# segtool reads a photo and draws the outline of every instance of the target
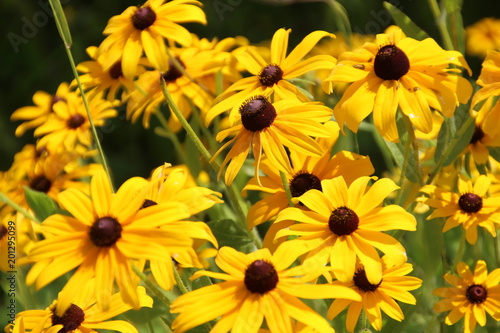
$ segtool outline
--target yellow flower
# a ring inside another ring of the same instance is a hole
[[[196,81],[208,75],[214,75],[218,68],[218,62],[212,63],[214,52],[202,51],[195,48],[177,48],[171,50],[171,53],[183,68],[181,71],[171,59],[166,67],[160,67],[159,70],[148,71],[141,75],[136,83],[137,88],[132,92],[127,104],[127,118],[134,123],[143,115],[142,123],[145,128],[149,128],[150,119],[152,114],[159,112],[159,106],[166,100],[161,89],[160,80],[164,80],[167,88],[177,106],[187,119],[193,111],[193,103],[203,114],[207,111],[213,100],[213,95]],[[182,127],[176,116],[172,112],[168,124],[170,129],[175,132],[179,131]]]
[[[248,47],[246,52],[234,54],[238,60],[252,76],[237,81],[216,98],[215,104],[208,112],[205,123],[208,125],[216,116],[227,110],[231,109],[230,120],[232,126],[238,117],[238,107],[246,100],[252,96],[258,95],[273,96],[274,100],[285,99],[293,99],[308,102],[309,98],[296,87],[290,80],[317,69],[332,69],[335,63],[335,59],[328,55],[317,55],[302,61],[321,38],[335,36],[324,31],[315,31],[306,36],[287,56],[288,38],[291,30],[279,29],[273,36],[271,44],[271,59],[269,63],[258,53],[254,47]]]
[[[500,132],[497,125],[495,123],[500,115],[500,104],[497,103],[493,105],[494,99],[495,98],[491,97],[486,100],[477,113],[475,120],[476,125],[474,133],[467,148],[471,153],[476,164],[485,164],[488,162],[490,155],[488,147],[500,147]]]
[[[63,148],[67,151],[73,151],[77,145],[82,145],[89,148],[92,144],[92,137],[89,120],[81,96],[75,93],[68,93],[65,104],[60,102],[53,105],[53,111],[44,123],[37,128],[34,133],[35,137],[41,137],[38,142],[38,146],[45,147],[53,152]],[[113,108],[113,104],[108,101],[96,96],[89,103],[90,112],[95,126],[100,127],[105,125],[105,120],[117,116],[117,111]]]
[[[288,236],[300,236],[283,244],[292,243],[297,247],[304,249],[307,254],[304,260],[312,265],[323,265],[329,262],[337,279],[344,283],[350,281],[354,275],[357,257],[364,267],[369,282],[375,284],[382,279],[382,266],[377,249],[386,254],[387,258],[397,265],[403,264],[407,260],[405,248],[394,238],[382,232],[395,229],[406,230],[416,230],[416,222],[415,217],[397,205],[380,206],[388,195],[399,188],[391,179],[384,178],[377,181],[371,186],[367,186],[371,178],[366,176],[360,177],[347,186],[345,179],[341,176],[321,182],[322,191],[312,189],[292,201],[301,203],[310,210],[291,207],[285,209],[278,216],[275,223],[285,220],[291,220],[299,222],[285,229],[280,230],[276,235],[277,239]]]
[[[461,262],[457,265],[456,270],[460,277],[455,276],[451,274],[445,274],[444,279],[453,287],[438,288],[434,290],[434,294],[443,298],[434,305],[434,311],[439,313],[449,311],[445,319],[446,325],[453,325],[464,317],[464,333],[473,333],[477,323],[481,326],[486,325],[486,313],[493,317],[496,321],[500,321],[500,269],[498,268],[489,273],[486,264],[483,260],[478,260],[473,274],[467,264]]]
[[[292,318],[313,328],[320,332],[334,332],[327,321],[303,303],[299,298],[315,299],[332,298],[342,298],[360,300],[360,295],[345,286],[315,285],[307,283],[323,273],[323,269],[313,272],[307,271],[305,266],[289,267],[296,258],[294,248],[280,247],[272,256],[268,249],[261,249],[247,255],[228,247],[222,247],[216,258],[216,263],[223,272],[199,271],[194,274],[192,280],[204,275],[224,281],[222,282],[195,290],[181,296],[173,302],[170,309],[172,313],[179,313],[172,325],[174,332],[182,332],[221,316],[221,318],[213,328],[214,332],[226,332],[230,330],[234,332],[258,332],[265,318],[267,324],[271,332],[292,332]]]
[[[240,105],[240,116],[235,125],[218,133],[215,139],[220,142],[230,136],[235,136],[223,145],[214,155],[213,160],[227,147],[232,146],[223,161],[219,172],[219,176],[225,165],[229,163],[225,176],[225,183],[231,184],[247,157],[251,148],[256,162],[255,177],[257,177],[263,152],[271,164],[279,170],[287,171],[291,169],[289,158],[284,148],[285,146],[292,151],[298,151],[305,154],[321,156],[323,152],[319,144],[310,137],[329,137],[330,133],[320,123],[328,121],[331,117],[331,109],[318,103],[303,103],[296,100],[281,100],[271,104],[265,96],[255,96]]]
[[[412,264],[406,263],[399,265],[392,264],[385,255],[382,259],[382,279],[377,283],[370,283],[367,279],[366,272],[362,266],[358,267],[350,282],[344,283],[335,280],[332,285],[342,285],[350,287],[362,296],[361,302],[350,300],[338,299],[333,301],[328,311],[328,318],[333,319],[348,306],[346,327],[349,332],[353,332],[358,321],[362,309],[373,328],[379,331],[382,329],[382,316],[381,311],[397,321],[403,321],[404,315],[400,307],[396,301],[414,305],[416,304],[416,298],[408,291],[418,289],[422,284],[422,280],[415,277],[405,276],[413,270]]]
[[[77,189],[69,189],[59,194],[58,199],[62,207],[74,216],[56,214],[48,217],[42,224],[41,229],[46,238],[36,243],[30,252],[28,258],[31,262],[36,262],[27,276],[27,284],[36,283],[36,287],[41,288],[60,276],[76,268],[63,290],[72,290],[91,278],[96,278],[95,298],[104,311],[110,308],[111,294],[116,280],[124,302],[135,308],[139,308],[139,296],[136,290],[139,281],[132,269],[132,264],[138,260],[164,259],[168,253],[182,252],[193,244],[191,238],[185,236],[186,231],[178,228],[177,221],[189,217],[189,210],[180,202],[164,203],[143,209],[139,209],[144,202],[148,187],[147,180],[137,177],[127,180],[114,195],[106,175],[103,170],[92,177],[90,185],[90,198]],[[70,304],[59,302],[57,313],[63,313]],[[175,224],[172,228],[160,229],[158,227],[170,224]]]
[[[137,329],[131,323],[121,320],[106,321],[131,309],[131,306],[123,303],[120,293],[116,293],[111,296],[110,308],[108,312],[102,312],[97,305],[94,298],[88,296],[94,294],[95,285],[94,280],[91,280],[87,283],[83,284],[83,288],[75,289],[66,294],[60,293],[58,297],[49,307],[44,310],[28,310],[18,313],[15,320],[14,332],[25,333],[23,332],[40,333],[64,333],[68,332],[79,333],[97,333],[96,329],[112,330],[124,333],[138,333]],[[146,295],[144,287],[137,287],[137,293],[139,296],[139,306],[152,308],[153,303],[153,299]],[[56,312],[57,306],[60,302],[69,304],[69,307],[62,313]]]
[[[15,134],[18,137],[23,135],[28,129],[35,128],[45,123],[53,112],[53,108],[56,103],[66,103],[66,99],[69,92],[69,87],[68,83],[64,82],[59,85],[59,86],[55,94],[53,95],[43,91],[37,91],[33,96],[33,103],[37,106],[27,106],[17,109],[11,116],[11,120],[28,120],[17,127]]]
[[[491,181],[486,175],[481,175],[475,179],[474,183],[461,175],[458,180],[458,193],[447,191],[433,185],[426,185],[420,191],[427,194],[431,197],[422,197],[417,200],[434,208],[433,212],[427,219],[443,217],[448,217],[443,228],[443,233],[461,224],[465,232],[467,241],[471,244],[475,244],[477,239],[477,226],[481,226],[489,232],[494,238],[496,235],[496,230],[497,226],[500,222],[500,212],[496,212],[500,209],[500,196],[487,197],[487,195]]]
[[[324,91],[331,92],[330,82],[352,82],[334,109],[334,114],[341,127],[346,123],[348,128],[356,132],[363,119],[373,112],[373,121],[378,131],[385,139],[395,142],[399,141],[395,118],[398,106],[418,130],[424,133],[430,133],[433,124],[431,108],[442,112],[445,117],[452,117],[458,103],[467,103],[472,91],[472,87],[468,80],[456,74],[461,71],[456,68],[449,68],[449,65],[459,66],[470,70],[462,55],[456,51],[445,51],[431,38],[419,41],[406,37],[400,29],[390,34],[378,34],[375,43],[365,43],[361,49],[353,52],[346,52],[341,55],[329,78],[324,81]]]
[[[466,49],[467,53],[477,56],[486,57],[488,50],[500,50],[500,19],[488,17],[490,18],[484,18],[467,27],[466,28]]]
[[[124,102],[128,94],[135,89],[133,80],[123,76],[121,65],[121,59],[118,59],[117,62],[105,70],[103,64],[106,53],[99,56],[97,55],[98,49],[94,45],[85,49],[92,60],[82,62],[77,65],[77,70],[81,73],[79,78],[85,91],[88,91],[88,97],[90,98],[103,92],[103,97],[110,101],[120,100],[120,102]],[[141,66],[137,67],[138,74],[141,74],[145,69]],[[76,86],[76,81],[72,81],[72,86]],[[121,96],[117,96],[119,92],[122,92]]]
[[[165,0],[149,0],[140,7],[134,6],[128,7],[122,14],[111,17],[103,33],[108,36],[100,45],[98,55],[108,53],[103,68],[107,70],[121,59],[122,72],[125,78],[132,79],[136,73],[137,67],[143,51],[150,62],[155,68],[168,68],[168,60],[165,39],[173,41],[185,46],[190,46],[192,38],[188,30],[177,23],[196,22],[206,24],[206,17],[201,7],[201,2],[193,0],[172,0],[164,4]]]
[[[317,138],[316,140],[323,150],[323,154],[319,156],[313,156],[299,152],[291,152],[290,157],[292,167],[289,171],[285,171],[285,176],[288,181],[292,197],[299,197],[310,189],[321,190],[321,180],[330,179],[342,175],[348,184],[360,176],[366,176],[372,174],[374,170],[369,157],[362,156],[345,151],[340,152],[331,157],[331,150],[337,139],[339,132],[338,125],[334,122],[328,122],[323,125],[332,135],[327,138]],[[247,214],[247,221],[249,229],[273,218],[282,210],[289,206],[282,180],[279,172],[267,159],[263,159],[260,169],[266,176],[260,177],[260,185],[256,177],[252,178],[246,185],[243,190],[260,191],[270,195],[252,205]]]

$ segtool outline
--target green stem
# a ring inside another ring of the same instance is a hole
[[[280,175],[281,179],[285,192],[288,203],[290,207],[294,207],[294,204],[291,199],[292,199],[292,195],[290,189],[288,180],[285,173],[284,172],[280,170]]]
[[[20,213],[25,217],[30,220],[40,224],[41,222],[38,218],[31,214],[25,209],[12,200],[4,194],[5,193],[0,192],[0,201],[1,201],[10,206],[15,210]],[[37,239],[36,233],[34,231],[32,227],[31,222],[29,223],[31,231],[30,232],[32,239],[32,240],[36,241]]]
[[[109,170],[97,133],[95,125],[92,118],[89,106],[83,87],[81,83],[71,51],[72,40],[71,39],[71,34],[63,11],[59,0],[49,0],[60,36],[64,43],[66,52],[71,66],[72,71],[78,85],[87,114],[91,128],[92,135],[97,147],[100,158],[112,188],[113,188]]]
[[[170,306],[171,302],[171,300],[167,298],[163,291],[159,286],[154,283],[140,270],[133,264],[132,263],[132,268],[135,274],[140,277],[141,281],[144,283],[148,290],[154,294],[161,301],[167,306]]]
[[[180,159],[182,164],[188,165],[186,156],[185,151],[182,146],[176,134],[173,132],[171,130],[166,119],[162,113],[158,110],[158,111],[154,113],[157,118],[160,122],[163,128],[165,133],[167,134],[173,145],[176,152]]]
[[[437,26],[440,32],[443,42],[444,48],[447,50],[453,50],[453,43],[447,26],[445,13],[442,12],[436,0],[428,0],[429,5]]]
[[[500,267],[500,238],[498,234],[496,237],[493,237],[493,242],[495,253],[496,267]]]
[[[450,143],[436,164],[425,184],[427,185],[431,184],[440,171],[445,160],[449,155],[455,148],[455,147],[460,141],[470,125],[475,122],[475,118],[469,117],[462,125],[460,129],[457,132],[454,138]]]
[[[189,291],[182,280],[182,279],[176,267],[174,266],[173,268],[174,276],[176,283],[178,287],[182,294],[185,294],[189,292]]]
[[[463,231],[461,237],[458,250],[454,261],[454,265],[452,270],[455,271],[457,266],[461,259],[462,259],[465,247],[466,237],[466,233],[467,232]]]

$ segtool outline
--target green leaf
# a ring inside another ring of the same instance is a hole
[[[50,5],[54,14],[54,16],[57,28],[62,39],[65,44],[66,48],[70,48],[72,44],[72,39],[68,24],[66,18],[66,17],[61,5],[60,0],[49,0]]]
[[[471,119],[468,111],[463,108],[456,111],[454,117],[449,119],[445,119],[438,135],[435,157],[435,161],[437,162],[443,159],[442,166],[448,166],[461,154],[470,142],[475,129],[475,122],[470,120]]]
[[[408,180],[414,183],[420,183],[420,173],[417,165],[413,157],[414,156],[414,150],[411,144],[411,136],[408,131],[404,123],[404,119],[399,112],[396,121],[397,126],[399,135],[399,142],[395,143],[387,141],[385,141],[396,163],[400,169],[403,169],[404,164],[406,163],[406,171],[405,175]],[[405,161],[405,158],[408,158],[408,161]]]
[[[388,10],[396,24],[402,29],[407,36],[418,40],[422,40],[429,37],[427,33],[420,28],[405,14],[399,9],[393,5],[387,2],[384,2],[383,5]]]
[[[223,219],[217,221],[209,222],[208,225],[216,238],[220,247],[224,246],[228,246],[240,251],[244,252],[248,252],[248,247],[252,244],[253,240],[247,231],[240,228],[233,220],[227,219]]]
[[[45,193],[33,190],[27,186],[23,186],[25,194],[26,199],[28,204],[33,211],[36,217],[41,221],[45,220],[48,217],[58,212],[58,207],[56,203]]]
[[[488,147],[489,153],[492,158],[500,162],[500,147]]]

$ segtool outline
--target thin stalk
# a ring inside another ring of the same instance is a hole
[[[28,219],[36,222],[37,223],[41,223],[41,221],[19,205],[4,194],[5,193],[0,192],[0,201],[2,201],[6,204],[10,206],[15,210],[20,213]]]
[[[280,170],[280,175],[281,179],[288,203],[288,204],[290,207],[294,207],[294,204],[291,199],[292,199],[292,196],[289,185],[288,180],[285,173],[284,172]]]
[[[189,292],[189,291],[183,281],[176,267],[173,268],[174,276],[175,280],[178,287],[182,294],[185,294]]]
[[[166,296],[159,286],[154,283],[140,270],[135,266],[137,265],[132,264],[132,268],[135,274],[140,277],[141,281],[145,284],[146,288],[156,296],[161,301],[165,304],[165,305],[170,306],[171,302],[171,300],[166,297]]]
[[[163,114],[159,111],[154,113],[157,118],[162,126],[164,130],[167,134],[173,145],[175,150],[176,150],[177,156],[179,156],[182,164],[188,165],[187,160],[187,158],[184,150],[176,134],[172,132],[168,125],[168,123],[166,119]]]
[[[454,261],[453,271],[456,271],[456,268],[461,259],[462,259],[465,247],[466,237],[466,233],[467,232],[463,231],[461,237],[458,250]]]
[[[79,77],[71,50],[72,41],[70,32],[65,15],[59,0],[49,0],[60,36],[64,43],[67,55],[73,74],[78,85],[87,114],[91,128],[92,135],[97,147],[99,155],[110,184],[112,185],[110,174],[106,159],[103,152],[91,114],[89,104]]]
[[[435,166],[425,184],[427,185],[431,184],[439,172],[445,160],[449,155],[461,139],[470,125],[475,121],[475,118],[469,117],[462,125],[460,129],[458,130],[456,135],[454,139],[450,143]]]
[[[493,242],[495,253],[495,255],[496,267],[500,267],[500,238],[497,234],[497,237],[493,237]]]
[[[453,43],[449,32],[447,28],[446,17],[444,12],[442,12],[436,0],[427,0],[435,20],[435,22],[443,40],[443,44],[446,50],[453,50]]]

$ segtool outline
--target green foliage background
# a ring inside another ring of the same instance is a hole
[[[54,93],[60,83],[71,80],[72,76],[63,46],[51,17],[45,25],[37,27],[35,33],[22,36],[27,21],[33,23],[34,15],[43,15],[43,4],[47,5],[47,0],[1,0],[0,5],[0,56],[2,68],[0,74],[0,170],[7,170],[11,164],[13,156],[27,143],[33,143],[32,130],[19,139],[13,135],[17,124],[9,120],[10,115],[16,108],[33,104],[31,99],[36,89]],[[234,0],[202,1],[208,17],[208,26],[188,25],[189,29],[202,37],[226,37],[245,35],[253,44],[269,39],[279,27],[292,28],[291,45],[295,44],[311,31],[319,29],[335,32],[336,22],[327,4],[323,2],[283,0],[266,1]],[[140,124],[133,125],[125,121],[122,109],[119,117],[113,120],[103,131],[102,142],[118,184],[132,176],[148,176],[151,169],[166,161],[175,163],[172,146],[165,140],[159,140],[152,131],[144,131]],[[137,0],[63,0],[74,43],[72,49],[76,62],[87,60],[86,47],[99,44],[103,40],[102,32],[110,17],[121,13],[127,6],[139,4]],[[381,0],[341,0],[349,15],[354,32],[369,33],[380,33],[389,23],[389,15],[383,8]],[[439,36],[426,1],[420,0],[391,0],[393,4],[407,14],[418,25],[439,41]],[[500,13],[500,3],[496,0],[484,0],[479,3],[472,0],[464,0],[463,6],[464,24],[468,25],[495,12]],[[479,73],[480,59],[468,59],[475,73]],[[11,43],[15,37],[23,38],[23,43],[15,46]],[[375,158],[378,174],[385,166]],[[361,142],[362,153],[376,156],[376,152],[366,151]]]

